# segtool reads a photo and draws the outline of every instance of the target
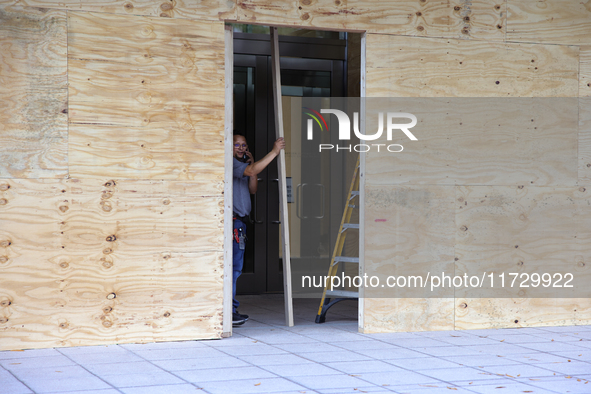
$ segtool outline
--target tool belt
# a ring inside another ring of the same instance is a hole
[[[241,236],[245,237],[242,232],[242,230],[240,227],[240,233],[236,227],[233,231],[233,237],[235,242],[239,244],[240,244],[240,238]],[[250,222],[250,218],[247,216],[241,216],[237,214],[234,211],[233,216],[233,220],[240,219],[245,225]]]
[[[233,220],[240,219],[244,224],[250,223],[250,219],[249,216],[241,216],[234,212],[233,213]]]

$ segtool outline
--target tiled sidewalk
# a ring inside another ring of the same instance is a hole
[[[50,393],[129,394],[170,394],[203,393],[219,394],[268,393],[296,394],[303,393],[429,393],[591,393],[591,326],[383,334],[364,335],[357,333],[356,306],[354,302],[339,303],[330,311],[327,323],[320,325],[313,324],[317,303],[311,300],[295,300],[296,326],[289,329],[283,325],[282,296],[250,296],[242,298],[241,313],[247,313],[252,317],[244,326],[234,328],[234,337],[222,340],[32,350],[21,352],[0,352],[0,394]]]

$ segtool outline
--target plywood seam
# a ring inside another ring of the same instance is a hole
[[[546,46],[546,45],[550,46],[550,45],[554,46],[565,47],[576,47],[578,48],[583,45],[577,44],[568,44],[552,43],[542,42],[522,41],[516,41],[508,40],[504,43],[511,44],[520,44],[537,45],[541,45]]]
[[[507,41],[499,40],[486,40],[474,38],[465,38],[465,39],[454,37],[429,36],[417,36],[401,34],[383,33],[376,33],[368,32],[367,34],[379,36],[388,36],[403,37],[417,39],[428,39],[447,40],[451,40],[459,42],[479,42],[497,44],[503,44]],[[540,45],[546,45],[545,43]],[[535,44],[540,44],[539,42]]]
[[[476,38],[462,39],[453,37],[425,36],[416,36],[399,34],[383,33],[372,33],[370,32],[366,34],[381,36],[390,36],[412,38],[420,39],[437,40],[451,40],[459,42],[478,42],[496,44],[518,44],[541,45],[551,45],[565,47],[578,47],[583,46],[576,44],[568,44],[546,43],[539,42],[519,41],[508,41],[506,40],[502,41],[492,40],[474,39]]]

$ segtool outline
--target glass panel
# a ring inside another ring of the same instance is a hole
[[[293,144],[294,138],[300,138],[299,132],[294,136],[290,135],[291,125],[291,116],[300,116],[300,113],[292,114],[290,97],[330,97],[331,72],[327,71],[299,70],[287,70],[281,70],[283,105],[283,119],[286,144],[286,177],[291,178],[292,169],[299,173],[299,169],[293,168],[291,158],[293,154],[299,154],[300,143]],[[288,216],[290,227],[291,258],[299,258],[299,246],[301,229],[299,220],[295,214],[294,208],[295,188],[298,184],[294,179],[292,185],[292,202],[288,204]],[[323,194],[329,196],[330,192],[322,184],[318,183],[307,187],[306,192],[318,198]],[[329,248],[328,221],[325,221],[324,232],[325,243],[318,246],[323,256],[327,256]],[[279,271],[283,272],[282,253],[282,240],[279,238]],[[321,215],[323,207],[317,206],[315,216]],[[292,152],[292,146],[296,146],[296,151]],[[295,178],[299,183],[299,174]]]
[[[280,36],[286,36],[309,37],[315,38],[338,39],[342,40],[346,39],[346,33],[342,32],[328,31],[323,31],[302,29],[286,27],[279,27],[278,32]],[[243,33],[266,34],[270,34],[269,26],[242,24],[232,24],[234,32]]]
[[[291,115],[289,129],[291,148],[290,156],[293,193],[292,222],[290,222],[291,236],[291,246],[292,288],[294,297],[321,297],[323,287],[302,286],[303,277],[315,278],[318,283],[327,275],[340,226],[358,154],[344,149],[327,149],[339,146],[338,123],[335,117],[327,113],[321,114],[322,109],[346,109],[346,99],[331,97],[292,97],[289,104]],[[354,230],[348,230],[347,240],[353,241],[345,245],[338,255],[348,257],[357,257],[358,243],[354,242],[358,235]],[[339,269],[358,269],[358,266],[349,267],[343,264]],[[356,218],[349,218],[347,223],[355,223]]]

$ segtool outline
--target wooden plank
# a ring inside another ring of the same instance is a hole
[[[71,12],[69,16],[69,88],[71,132],[70,139],[71,152],[70,171],[73,176],[98,178],[107,177],[174,179],[194,179],[201,176],[213,181],[221,181],[223,177],[224,51],[223,23],[196,23],[189,21]]]
[[[234,1],[228,0],[202,0],[197,2],[189,0],[176,0],[172,2],[161,0],[127,0],[123,2],[115,0],[84,1],[76,0],[15,0],[6,2],[24,6],[46,8],[55,8],[73,11],[87,11],[130,16],[140,15],[165,18],[209,20],[213,21],[229,19],[234,21],[236,13]]]
[[[225,113],[224,117],[225,121],[224,138],[224,166],[225,170],[224,177],[224,256],[223,325],[223,330],[224,336],[231,336],[232,332],[233,292],[233,190],[233,105],[233,31],[231,26],[227,25],[225,28]]]
[[[581,97],[579,100],[579,130],[578,153],[579,157],[578,174],[578,184],[587,186],[591,186],[591,96],[587,97]]]
[[[591,45],[587,46],[580,46],[580,55],[579,84],[579,97],[591,97]]]
[[[591,6],[589,2],[579,1],[563,1],[509,0],[507,6],[508,11],[507,28],[507,40],[537,43],[547,43],[569,45],[588,45],[591,41]]]
[[[360,178],[359,187],[359,221],[360,225],[359,234],[359,252],[359,275],[365,274],[365,238],[366,226],[365,221],[366,213],[365,209],[366,177],[366,153],[360,153],[359,158],[359,174]],[[366,41],[367,33],[362,33],[360,45],[360,97],[366,97]],[[365,292],[363,288],[359,288],[358,311],[358,328],[359,332],[365,333],[365,313],[366,309]],[[360,125],[361,129],[365,134],[365,102],[362,98],[360,102],[361,108],[361,114]]]
[[[67,60],[65,11],[26,9],[15,7],[10,10],[0,8],[0,71],[0,144],[3,148],[0,154],[0,177],[9,178],[57,178],[67,176],[67,92],[66,74]]]
[[[504,39],[506,14],[504,1],[484,0],[467,1],[461,0],[452,3],[445,1],[405,1],[387,2],[376,0],[357,0],[337,1],[327,0],[294,2],[286,0],[277,1],[257,0],[239,0],[237,4],[237,19],[244,23],[266,24],[319,29],[327,29],[357,31],[366,31],[375,33],[455,38],[474,38],[499,41]]]
[[[368,51],[367,64],[367,88],[369,97],[576,97],[578,90],[578,47],[485,42],[462,40],[446,40],[427,38],[415,38],[369,34],[367,40]]]
[[[286,325],[290,327],[294,325],[293,312],[291,272],[291,263],[289,229],[287,198],[285,152],[283,148],[277,158],[278,172],[279,200],[281,226],[282,252],[285,312]],[[281,86],[280,59],[277,27],[272,27],[270,32],[271,36],[272,53],[271,57],[273,88],[274,112],[276,138],[284,138],[283,125],[283,113],[281,97]]]
[[[375,148],[367,153],[368,168],[367,173],[369,183],[376,184],[518,185],[548,185],[574,186],[577,182],[577,140],[579,136],[577,98],[519,98],[429,99],[377,99],[369,101],[368,130],[377,130],[378,112],[390,112],[397,108],[416,116],[420,122],[411,130],[418,140],[412,142],[401,132],[393,136],[393,141],[386,140],[386,133],[373,143],[391,144],[396,143],[403,145],[403,152],[392,153],[383,148],[379,153]]]
[[[223,233],[222,228],[223,201],[221,195],[209,197],[202,194],[209,189],[207,182],[61,180],[23,180],[5,179],[0,181],[0,274],[4,284],[0,290],[0,299],[8,299],[12,304],[0,312],[8,321],[0,324],[0,349],[6,349],[190,339],[220,337],[222,330]]]

